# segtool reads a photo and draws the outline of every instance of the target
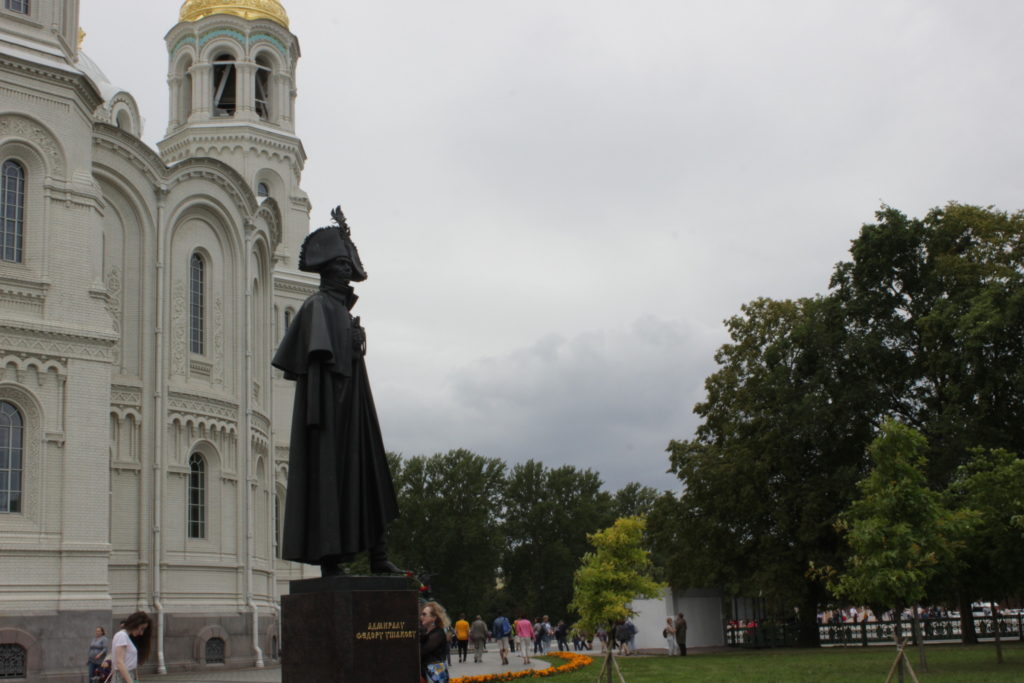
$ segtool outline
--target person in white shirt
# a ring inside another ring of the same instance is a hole
[[[125,620],[124,627],[114,635],[111,645],[113,654],[114,682],[119,683],[126,683],[137,680],[136,672],[140,664],[145,663],[149,652],[151,629],[151,620],[145,612],[140,611],[132,614]]]

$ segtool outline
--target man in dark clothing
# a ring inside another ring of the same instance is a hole
[[[687,653],[686,646],[686,639],[687,623],[683,613],[679,611],[674,623],[676,641],[680,655],[684,657]]]
[[[285,334],[271,364],[283,371],[285,378],[296,381],[292,423],[282,554],[284,559],[320,566],[323,576],[341,573],[340,564],[351,562],[359,551],[369,550],[372,572],[400,572],[387,558],[384,536],[387,524],[398,516],[398,505],[365,367],[365,332],[350,312],[358,298],[349,283],[364,281],[367,276],[351,238],[349,228],[339,207],[331,213],[337,225],[319,229],[306,237],[300,253],[299,270],[320,273],[321,288],[304,302]]]

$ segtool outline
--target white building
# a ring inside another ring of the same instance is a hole
[[[317,285],[295,268],[299,245],[308,231],[309,203],[299,184],[306,153],[295,134],[294,95],[299,45],[277,0],[188,0],[168,35],[170,114],[167,133],[156,152],[140,141],[140,116],[133,96],[113,86],[79,48],[79,0],[2,0],[0,11],[0,620],[0,675],[40,680],[82,680],[87,645],[97,625],[110,629],[135,609],[150,611],[158,626],[150,667],[169,670],[217,665],[260,665],[276,656],[278,596],[303,569],[276,559],[276,512],[285,493],[291,388],[271,371],[270,358],[288,316]]]

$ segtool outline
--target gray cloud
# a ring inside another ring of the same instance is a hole
[[[674,479],[664,473],[668,465],[664,451],[670,438],[688,436],[695,423],[688,410],[701,398],[701,385],[692,381],[709,373],[713,349],[721,342],[719,330],[694,329],[683,322],[644,316],[632,322],[578,335],[570,339],[549,335],[502,356],[480,358],[454,371],[443,387],[434,387],[414,399],[377,392],[389,438],[389,447],[410,454],[460,447],[513,462],[534,458],[553,465],[568,464],[595,469],[615,488],[632,479],[661,488],[675,487]],[[391,420],[386,411],[393,407],[392,416],[417,414],[418,420]]]

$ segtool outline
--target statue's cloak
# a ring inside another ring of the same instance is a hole
[[[296,382],[290,441],[289,467],[282,544],[283,559],[318,565],[322,560],[349,561],[352,554],[365,550],[382,540],[388,522],[398,517],[398,506],[364,362],[362,331],[349,313],[357,298],[350,288],[323,288],[306,300],[288,328],[271,364],[284,371],[285,378]]]

